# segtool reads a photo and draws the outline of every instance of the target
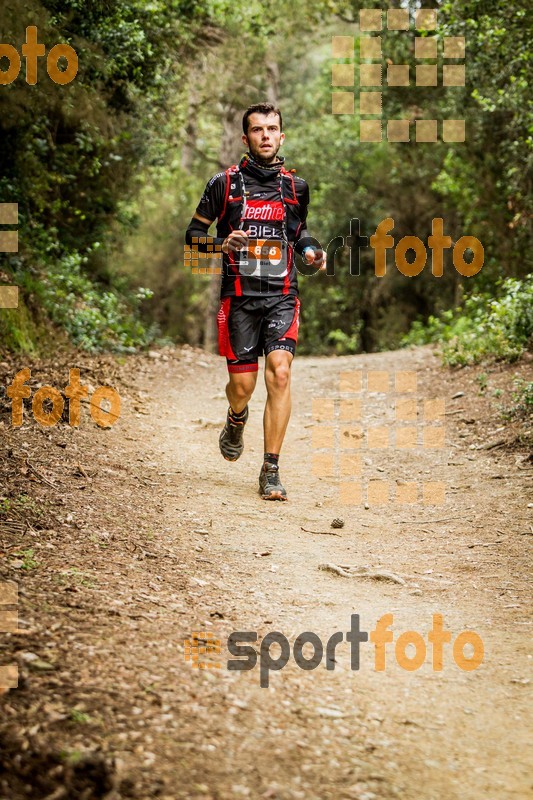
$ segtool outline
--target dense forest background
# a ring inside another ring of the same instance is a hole
[[[433,217],[441,217],[453,243],[465,234],[479,238],[486,254],[482,271],[470,278],[457,274],[448,250],[442,279],[431,275],[430,262],[416,278],[405,277],[394,266],[390,251],[388,273],[381,279],[374,275],[373,250],[361,250],[361,275],[350,275],[348,249],[339,250],[334,276],[321,274],[300,278],[303,311],[302,352],[346,353],[394,348],[405,342],[447,341],[450,364],[481,358],[489,345],[495,355],[518,357],[533,330],[531,267],[532,157],[532,102],[527,80],[530,65],[531,9],[526,0],[462,0],[422,4],[439,10],[437,36],[466,36],[466,86],[383,88],[383,117],[466,118],[465,143],[360,143],[358,114],[331,114],[331,36],[359,34],[359,8],[406,8],[405,3],[298,0],[247,1],[233,0],[54,0],[0,1],[0,40],[21,49],[27,25],[36,25],[47,51],[57,42],[68,42],[79,54],[79,73],[73,82],[62,87],[48,78],[45,59],[41,57],[37,85],[26,84],[24,62],[18,79],[0,87],[0,202],[18,202],[20,252],[0,255],[0,283],[16,283],[22,292],[19,309],[0,311],[1,348],[40,353],[62,339],[86,350],[110,349],[126,352],[165,340],[212,347],[217,278],[193,275],[184,264],[184,232],[208,178],[241,156],[241,115],[248,104],[266,99],[280,104],[287,138],[282,153],[311,186],[310,231],[324,246],[336,236],[348,236],[351,217],[361,219],[361,233],[369,237],[383,218],[393,217],[395,239],[414,234],[427,243]],[[415,64],[413,27],[409,33],[383,30],[384,63]]]

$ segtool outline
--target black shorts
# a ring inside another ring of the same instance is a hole
[[[294,355],[298,336],[300,300],[295,295],[280,295],[264,296],[229,296],[222,299],[217,317],[219,354],[226,357],[229,371],[234,372],[256,371],[258,367],[258,356],[277,350],[286,350]]]

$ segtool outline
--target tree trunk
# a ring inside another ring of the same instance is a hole
[[[279,89],[280,79],[279,68],[277,62],[273,60],[268,60],[266,64],[266,69],[268,78],[267,93],[267,97],[268,101],[278,107],[279,97]]]
[[[194,152],[194,148],[193,144],[196,138],[196,127],[199,111],[200,99],[198,91],[196,87],[200,77],[200,73],[194,71],[189,82],[188,107],[185,128],[185,135],[182,146],[181,157],[181,166],[184,171],[190,171],[193,164]]]

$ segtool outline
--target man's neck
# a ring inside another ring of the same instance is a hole
[[[281,162],[277,154],[273,156],[269,159],[265,159],[258,155],[251,153],[250,154],[255,163],[256,163],[260,166],[268,167],[276,164],[277,163]]]
[[[273,156],[273,157],[267,160],[257,156],[254,156],[255,160],[260,164],[264,165],[265,166],[269,166],[277,162],[278,161],[278,157],[277,156]]]

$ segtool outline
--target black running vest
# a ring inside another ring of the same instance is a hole
[[[239,163],[216,175],[209,181],[196,212],[207,219],[217,219],[217,237],[224,238],[233,230],[242,229],[248,233],[249,240],[248,247],[239,252],[222,255],[223,271],[221,296],[249,296],[287,294],[298,295],[297,274],[294,258],[294,245],[305,228],[309,191],[306,181],[284,169],[282,159],[277,170],[262,168],[245,155]]]

